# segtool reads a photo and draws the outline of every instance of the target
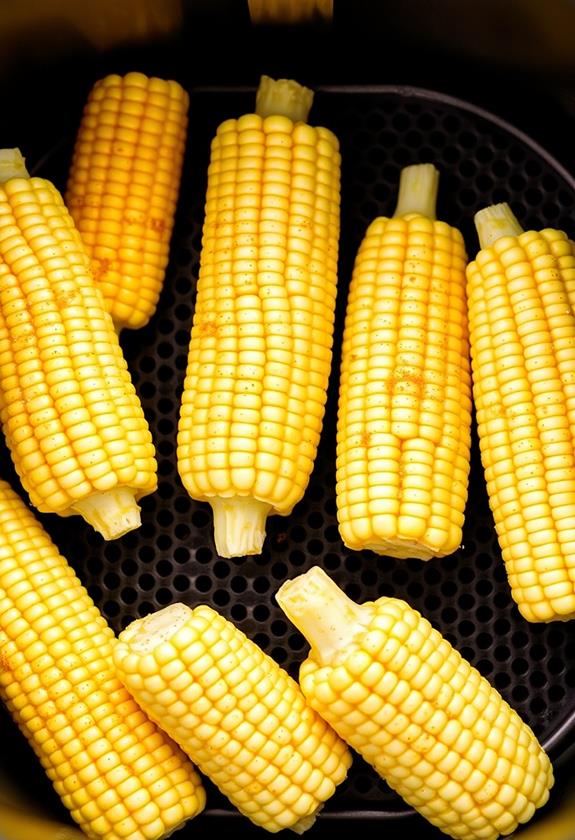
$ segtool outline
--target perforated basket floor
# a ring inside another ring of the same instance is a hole
[[[295,677],[307,646],[276,605],[273,594],[285,580],[318,563],[358,602],[387,594],[403,598],[423,614],[481,671],[530,725],[557,763],[563,758],[575,725],[575,622],[534,625],[523,620],[512,602],[487,500],[475,439],[473,446],[470,488],[463,544],[455,554],[439,561],[404,561],[346,550],[339,537],[336,519],[334,462],[337,368],[346,292],[355,252],[369,222],[378,214],[392,212],[401,167],[410,163],[433,161],[441,172],[438,216],[461,229],[471,257],[478,250],[472,215],[486,204],[508,200],[524,227],[559,227],[574,236],[575,182],[544,150],[507,124],[471,106],[428,90],[381,88],[317,88],[310,121],[332,128],[341,140],[343,185],[339,290],[333,370],[323,432],[315,468],[305,497],[290,517],[269,519],[267,540],[261,557],[220,559],[214,548],[210,507],[189,499],[179,480],[175,460],[176,426],[195,296],[210,140],[220,120],[253,110],[254,89],[191,89],[191,127],[182,190],[166,283],[155,318],[139,333],[123,333],[121,341],[156,442],[159,465],[159,491],[142,501],[143,523],[139,530],[107,544],[80,520],[40,517],[66,557],[70,561],[116,632],[135,618],[180,599],[192,606],[205,601],[223,613]],[[358,757],[346,781],[325,807],[324,815],[389,817],[411,811]],[[228,803],[210,786],[207,813],[234,813]],[[64,182],[48,158],[39,174]],[[6,452],[2,452],[4,474],[14,477]],[[73,137],[58,153],[67,160]]]

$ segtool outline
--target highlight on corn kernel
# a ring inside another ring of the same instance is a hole
[[[575,617],[575,548],[572,523],[575,519],[575,452],[573,444],[575,417],[571,396],[575,372],[575,296],[572,279],[575,269],[575,246],[564,231],[551,229],[524,231],[507,202],[480,209],[475,218],[480,248],[467,270],[473,390],[481,457],[491,509],[512,595],[521,615],[529,622],[567,621]]]
[[[439,830],[458,840],[495,840],[530,820],[536,809],[546,804],[554,781],[552,763],[530,728],[480,673],[423,616],[400,599],[385,597],[358,605],[317,565],[283,584],[275,594],[280,608],[311,645],[307,657],[300,666],[299,681],[307,701],[333,728],[409,804]]]
[[[32,503],[39,511],[63,516],[80,515],[108,541],[140,526],[139,499],[157,489],[157,470],[153,440],[109,313],[105,310],[101,294],[92,277],[90,262],[79,234],[58,190],[48,179],[29,176],[19,149],[0,150],[0,422],[17,474]]]
[[[467,261],[465,242],[459,230],[436,217],[439,172],[432,163],[407,165],[400,172],[397,205],[392,217],[380,216],[369,224],[355,258],[346,305],[340,368],[336,446],[336,497],[339,532],[346,546],[355,550],[368,550],[394,557],[426,560],[451,554],[461,546],[470,468],[471,426],[471,382],[465,272]]]
[[[312,826],[318,812],[347,775],[352,759],[350,750],[325,721],[306,702],[297,682],[252,640],[212,607],[201,604],[193,608],[176,602],[128,625],[120,634],[114,648],[114,660],[119,677],[141,707],[158,722],[238,810],[254,824],[272,833],[288,828],[300,835]]]
[[[230,557],[261,553],[268,515],[288,515],[305,493],[315,461],[323,420],[331,366],[339,249],[341,160],[338,140],[329,129],[308,124],[314,93],[294,80],[262,77],[256,93],[255,112],[226,120],[218,126],[211,147],[197,293],[177,432],[177,462],[180,479],[191,497],[212,505],[215,543],[219,556]]]

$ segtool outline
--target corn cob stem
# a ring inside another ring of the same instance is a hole
[[[415,213],[430,219],[436,219],[436,207],[439,179],[439,172],[433,164],[415,164],[401,169],[397,203],[393,217],[398,218]]]
[[[4,183],[12,178],[20,177],[21,178],[28,178],[30,177],[25,165],[25,161],[19,149],[15,148],[12,149],[0,149],[0,183]]]
[[[214,538],[217,552],[222,557],[227,557],[257,554],[261,553],[266,532],[266,521],[271,509],[271,505],[257,499],[237,496],[228,498],[215,497],[210,501],[213,512],[214,530]]]
[[[354,639],[364,632],[369,620],[369,613],[365,608],[351,600],[320,567],[314,566],[307,573],[285,582],[276,593],[276,599],[282,610],[307,640],[310,645],[312,655],[323,664],[335,661],[339,652],[348,650]]]
[[[313,102],[313,91],[291,79],[281,79],[275,80],[263,74],[256,94],[256,113],[263,118],[274,115],[283,115],[295,122],[306,122]]]
[[[140,508],[136,502],[132,490],[124,487],[117,487],[109,491],[104,491],[80,500],[70,507],[71,511],[79,514],[106,540],[113,540],[140,526],[141,522]]]
[[[485,248],[489,247],[500,238],[507,236],[518,236],[524,231],[507,203],[499,203],[482,209],[475,214],[474,220],[479,240],[480,248]]]

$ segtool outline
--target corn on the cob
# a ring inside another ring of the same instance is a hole
[[[337,431],[336,484],[339,530],[345,545],[356,550],[366,549],[396,557],[415,557],[423,560],[452,553],[460,546],[467,494],[470,463],[471,383],[465,291],[466,250],[459,230],[434,218],[439,174],[431,163],[405,167],[401,172],[398,202],[392,218],[378,217],[369,226],[357,253],[348,296],[341,359]]]
[[[575,542],[572,531],[575,518],[575,409],[573,402],[575,375],[575,247],[564,232],[552,229],[523,231],[507,203],[484,208],[475,217],[481,249],[467,270],[474,401],[476,408],[479,443],[489,499],[513,597],[523,617],[531,622],[574,619],[575,615]]]
[[[135,329],[146,325],[155,312],[164,281],[180,186],[187,133],[189,96],[178,82],[131,72],[123,76],[111,74],[95,83],[87,99],[76,139],[64,198],[92,261],[92,269],[117,330],[125,327]]]
[[[477,670],[471,666],[427,620],[402,600],[385,597],[358,606],[317,566],[282,585],[276,594],[279,605],[311,644],[309,655],[300,668],[300,685],[309,703],[411,806],[446,834],[462,840],[489,840],[508,833],[531,818],[536,809],[546,803],[553,780],[552,764],[529,727]]]
[[[260,553],[264,538],[268,514],[288,515],[304,494],[313,467],[322,426],[331,364],[340,223],[340,155],[337,138],[327,129],[305,124],[314,94],[293,81],[262,79],[256,98],[256,112],[220,124],[211,147],[198,289],[178,429],[178,470],[183,483],[192,497],[212,504],[216,547],[222,557]]]
[[[65,806],[88,837],[98,840],[158,840],[204,809],[205,793],[195,767],[173,741],[144,714],[117,677],[113,662],[114,634],[73,571],[24,502],[4,481],[0,481],[0,697],[36,754]]]
[[[17,472],[34,506],[41,511],[66,516],[79,513],[108,540],[140,525],[139,498],[154,491],[157,483],[155,452],[151,434],[110,317],[90,273],[89,259],[59,192],[49,180],[28,176],[19,150],[0,151],[0,269],[0,420]]]
[[[237,627],[206,604],[192,609],[178,602],[134,622],[121,632],[113,652],[118,674],[143,709],[164,728],[239,811],[257,825],[272,833],[288,827],[300,834],[312,825],[317,811],[346,776],[352,758],[349,750],[323,719],[307,705],[296,681]]]
[[[333,0],[248,0],[248,4],[251,22],[255,24],[270,24],[290,24],[320,20],[333,20]]]

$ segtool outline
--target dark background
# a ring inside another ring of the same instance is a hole
[[[57,182],[59,173],[58,155],[69,147],[85,96],[93,81],[109,72],[123,72],[134,68],[186,81],[195,86],[255,86],[261,73],[294,78],[312,88],[324,85],[411,85],[455,96],[487,110],[513,124],[550,152],[570,172],[575,174],[575,5],[569,2],[500,2],[485,0],[471,4],[453,0],[386,2],[335,2],[333,21],[317,20],[294,24],[253,24],[245,1],[195,2],[187,0],[173,28],[147,27],[137,15],[138,3],[126,4],[134,9],[133,33],[124,20],[122,37],[114,39],[112,26],[98,38],[95,26],[79,26],[77,11],[70,22],[59,3],[45,3],[42,12],[31,2],[28,18],[24,2],[16,21],[0,7],[0,89],[2,147],[20,146],[31,168],[41,169],[47,155]],[[21,738],[2,711],[0,715],[0,770],[57,818],[67,821],[66,815]],[[549,804],[517,835],[528,840],[575,839],[575,760],[568,751],[558,760],[556,785]],[[367,814],[322,815],[308,834],[311,840],[331,836],[334,831],[361,832],[363,838],[382,835],[394,840],[405,834],[431,839],[445,836],[414,815],[373,819]],[[216,829],[246,838],[265,836],[242,818],[207,813],[193,820],[194,837],[205,837]],[[100,10],[100,19],[107,17],[111,3],[87,4]],[[568,234],[575,236],[575,218]]]

